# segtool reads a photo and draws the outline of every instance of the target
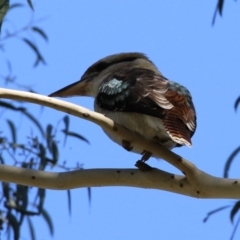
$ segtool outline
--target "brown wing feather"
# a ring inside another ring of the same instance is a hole
[[[196,115],[195,110],[190,93],[186,88],[174,82],[170,82],[162,77],[161,81],[156,81],[155,83],[154,89],[149,95],[150,98],[165,110],[165,115],[162,121],[168,133],[172,138],[175,141],[181,145],[187,145],[192,146],[191,140],[196,128]]]
[[[162,121],[165,128],[168,133],[172,138],[175,141],[181,145],[186,145],[190,146],[192,145],[191,138],[191,132],[187,127],[185,123],[179,117],[179,112],[177,108],[175,107],[171,109],[166,111],[166,116]]]
[[[190,93],[186,95],[187,94],[182,94],[177,91],[168,90],[165,94],[166,99],[172,103],[174,107],[173,107],[172,111],[176,112],[178,114],[178,118],[180,118],[187,127],[187,128],[193,132],[195,131],[196,127],[196,114],[195,110]]]
[[[190,146],[192,145],[191,140],[191,138],[195,131],[196,127],[196,115],[194,107],[191,98],[191,96],[181,94],[177,91],[174,91],[168,90],[165,94],[166,99],[173,104],[173,108],[166,110],[166,117],[162,120],[164,125],[164,126],[169,134],[173,139],[174,140],[179,143],[183,143]]]
[[[147,69],[133,68],[131,69],[126,69],[115,74],[108,79],[101,85],[99,93],[97,97],[97,103],[99,107],[114,111],[136,112],[156,117],[161,119],[166,130],[171,138],[180,145],[187,145],[191,146],[191,136],[193,135],[196,128],[196,116],[195,111],[190,94],[187,89],[177,83],[171,82],[160,74]],[[112,86],[115,84],[114,89]]]

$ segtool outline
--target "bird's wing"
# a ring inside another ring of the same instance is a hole
[[[118,72],[109,77],[100,85],[98,94],[96,98],[96,104],[101,108],[112,111],[135,112],[159,118],[161,119],[166,130],[173,140],[182,145],[191,145],[191,138],[195,131],[196,127],[196,114],[190,93],[186,88],[176,83],[169,81],[161,75],[151,70],[140,68],[130,68]]]

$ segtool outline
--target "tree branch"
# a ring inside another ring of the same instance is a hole
[[[238,181],[213,177],[204,173],[201,177],[207,178],[203,181],[199,182],[199,188],[197,189],[188,181],[186,177],[172,174],[157,169],[147,172],[143,172],[137,169],[93,169],[79,170],[67,172],[60,172],[56,173],[50,172],[33,170],[5,165],[0,165],[0,180],[6,182],[11,182],[23,185],[59,190],[88,187],[117,186],[123,186],[145,188],[163,190],[180,194],[197,198],[226,198],[239,199],[240,197],[239,185]]]
[[[37,171],[3,165],[0,165],[0,180],[3,181],[44,188],[59,189],[68,189],[80,187],[103,186],[129,186],[136,187],[160,189],[199,198],[227,198],[240,199],[240,180],[216,178],[203,172],[190,162],[160,145],[149,141],[119,125],[103,115],[89,110],[77,105],[60,100],[32,93],[0,88],[0,97],[5,98],[29,102],[53,108],[90,121],[109,131],[125,140],[146,150],[152,153],[156,156],[165,160],[183,172],[185,176],[180,176],[155,169],[149,172],[144,172],[134,169],[93,169],[59,173],[53,173]]]

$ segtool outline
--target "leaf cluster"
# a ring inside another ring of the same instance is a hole
[[[220,207],[211,211],[206,214],[208,215],[204,218],[203,222],[207,222],[208,219],[214,214],[226,209],[231,208],[230,214],[229,215],[231,223],[234,225],[233,229],[230,239],[231,240],[233,240],[237,229],[239,226],[240,221],[240,217],[239,215],[235,223],[236,224],[234,224],[234,220],[237,215],[240,211],[240,200],[237,201],[233,203],[233,204]],[[229,172],[231,168],[234,161],[235,160],[236,161],[238,154],[239,156],[240,150],[240,146],[238,146],[238,147],[234,149],[227,159],[225,163],[224,168],[223,176],[224,178],[228,178],[229,176]],[[240,96],[235,100],[234,107],[234,108],[236,112],[238,107],[239,107],[240,101]]]
[[[72,170],[81,169],[82,165],[78,163],[76,166],[71,168],[66,165],[66,161],[62,163],[59,162],[61,153],[59,147],[58,135],[61,134],[60,139],[64,139],[65,144],[69,136],[87,142],[89,141],[79,134],[70,130],[70,118],[66,115],[54,126],[49,123],[45,128],[40,122],[40,121],[25,108],[21,106],[18,106],[16,102],[0,101],[0,109],[4,109],[4,113],[0,119],[2,126],[6,125],[0,133],[0,163],[5,164],[11,161],[13,165],[25,168],[43,171],[47,169],[51,169],[55,167],[61,168],[65,170]],[[15,240],[20,239],[20,231],[25,219],[27,221],[32,239],[36,239],[35,235],[34,226],[32,222],[32,217],[37,216],[43,217],[47,224],[51,235],[54,233],[53,223],[49,214],[44,205],[46,194],[46,189],[35,188],[3,182],[1,185],[0,206],[0,230],[5,228],[10,238],[12,232]],[[24,122],[29,121],[35,130],[25,137],[26,142],[22,142],[22,136],[19,136],[20,131],[17,126],[17,121],[2,118],[10,111],[15,115],[19,114],[25,119]],[[71,213],[71,195],[70,191],[67,191],[69,213]],[[58,128],[61,123],[65,126],[60,132]],[[88,189],[90,200],[90,189]]]
[[[84,167],[78,162],[75,167],[68,167],[66,161],[60,160],[63,147],[59,149],[59,143],[65,145],[69,137],[88,143],[88,140],[80,134],[70,129],[70,118],[66,116],[59,120],[57,124],[53,124],[49,123],[45,126],[39,121],[29,109],[28,106],[16,101],[8,101],[0,100],[0,159],[0,164],[12,164],[19,167],[43,171],[47,169],[51,170],[56,167],[60,168],[66,171],[80,169]],[[33,217],[39,216],[44,219],[49,229],[50,234],[54,235],[54,226],[50,215],[45,206],[45,201],[47,193],[47,189],[35,188],[9,183],[2,182],[0,187],[1,191],[0,196],[0,230],[6,231],[9,239],[19,240],[21,236],[21,228],[25,222],[29,227],[31,239],[36,239]],[[45,64],[46,62],[38,46],[32,39],[32,35],[39,36],[47,42],[48,37],[44,30],[39,27],[32,21],[22,28],[10,32],[7,30],[1,33],[0,51],[5,52],[5,43],[11,38],[19,40],[28,46],[31,51],[35,54],[35,60],[33,66],[37,67],[40,63]],[[0,1],[0,31],[5,15],[10,11],[25,6],[20,3],[9,5],[9,0]],[[26,89],[32,92],[36,92],[29,87],[16,82],[16,78],[12,73],[12,69],[11,60],[7,60],[7,64],[9,72],[8,76],[1,76],[5,84],[14,83],[17,87]],[[23,119],[29,128],[29,132],[23,134],[19,127],[19,119]],[[67,190],[68,208],[71,215],[71,192]],[[31,0],[26,0],[31,10],[34,10]],[[91,191],[88,187],[88,199],[91,200]],[[64,129],[58,130],[62,123]]]

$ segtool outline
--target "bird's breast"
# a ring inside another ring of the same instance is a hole
[[[158,142],[162,144],[166,147],[170,149],[175,148],[176,144],[170,137],[166,131],[162,123],[161,119],[143,114],[131,112],[110,111],[102,108],[100,108],[95,102],[94,107],[95,111],[103,114],[111,119],[120,125],[125,127],[130,130],[142,136],[146,139],[150,141],[154,141]],[[110,139],[122,146],[122,139],[114,135],[110,132],[103,129]],[[132,151],[138,153],[142,153],[144,149],[140,149],[134,145]]]

